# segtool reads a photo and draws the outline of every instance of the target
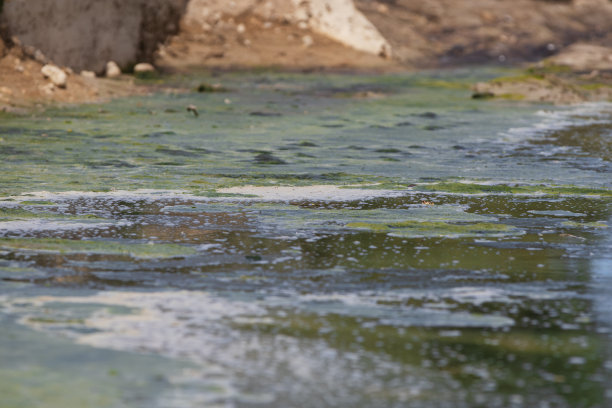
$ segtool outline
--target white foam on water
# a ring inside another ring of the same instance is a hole
[[[102,292],[93,296],[16,298],[2,299],[8,312],[22,317],[19,322],[35,329],[63,333],[81,344],[132,352],[146,352],[200,363],[203,368],[188,376],[196,383],[216,381],[224,391],[212,391],[213,397],[228,401],[225,407],[233,407],[235,401],[280,405],[282,400],[291,406],[323,393],[327,402],[358,403],[363,399],[365,390],[383,390],[391,395],[410,388],[417,394],[432,387],[432,374],[414,367],[407,371],[398,363],[382,355],[335,349],[320,339],[307,339],[279,334],[262,335],[256,330],[240,330],[232,327],[236,324],[268,324],[275,321],[261,303],[220,297],[203,292],[177,291],[173,292]],[[78,309],[78,305],[101,305],[100,309],[84,319],[84,323],[67,323],[65,328],[47,321],[57,313],[62,316],[57,306],[67,304],[63,310]],[[132,312],[118,312],[111,308],[118,306],[132,308]],[[31,319],[46,310],[44,322]],[[384,372],[396,378],[391,384],[386,383]],[[307,406],[322,406],[312,401]]]
[[[500,133],[501,138],[500,142],[510,143],[514,144],[538,137],[544,136],[552,131],[559,130],[578,125],[601,124],[610,123],[610,119],[612,115],[612,103],[608,102],[596,102],[592,103],[584,103],[554,110],[539,110],[535,115],[542,119],[534,125],[527,127],[523,127],[511,128],[504,132]]]
[[[243,186],[219,189],[218,192],[222,193],[252,195],[257,196],[246,200],[277,201],[297,201],[301,200],[324,201],[351,201],[382,197],[396,197],[405,195],[405,191],[368,189],[352,188],[334,185],[315,185],[311,186]]]
[[[156,201],[157,200],[183,198],[192,198],[193,195],[181,190],[167,190],[145,189],[137,189],[133,190],[116,190],[105,192],[83,191],[62,191],[58,192],[44,191],[34,191],[15,196],[5,197],[16,201],[47,200],[51,201],[56,200],[74,200],[83,198],[96,199],[103,199],[128,200],[132,199]]]
[[[402,190],[370,189],[357,186],[325,185],[297,186],[256,186],[249,185],[218,189],[217,193],[228,194],[237,194],[233,197],[208,197],[195,195],[189,192],[180,190],[158,190],[150,189],[120,190],[105,192],[77,191],[66,191],[60,192],[38,191],[31,192],[17,196],[11,196],[6,198],[18,201],[41,200],[73,200],[82,198],[97,199],[126,200],[145,200],[152,201],[174,199],[188,199],[192,201],[281,201],[285,202],[302,200],[321,201],[351,201],[383,197],[397,197],[405,195],[409,189]]]
[[[0,231],[7,232],[22,232],[45,231],[60,231],[99,228],[106,228],[114,226],[123,226],[131,224],[126,221],[115,221],[102,220],[98,221],[94,220],[80,220],[34,219],[27,219],[23,220],[0,221]]]

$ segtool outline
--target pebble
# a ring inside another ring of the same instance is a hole
[[[118,65],[113,61],[108,61],[106,65],[106,77],[110,78],[114,78],[119,76],[121,75],[121,71]]]
[[[187,111],[193,113],[195,117],[198,117],[199,115],[198,111],[196,106],[192,104],[191,104],[186,107],[186,109]]]
[[[96,78],[96,76],[95,72],[86,70],[84,70],[80,72],[80,75],[85,78],[89,78],[91,79]]]
[[[148,63],[139,63],[134,66],[134,73],[143,73],[154,72],[156,71],[155,67],[152,64]]]
[[[43,93],[47,95],[51,95],[54,93],[55,89],[55,85],[52,83],[47,83],[47,84],[40,87],[40,89]]]
[[[41,73],[47,78],[56,86],[60,88],[65,88],[67,83],[67,76],[65,72],[60,68],[52,64],[45,64],[41,69]]]

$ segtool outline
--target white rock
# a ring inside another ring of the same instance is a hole
[[[95,72],[91,71],[84,70],[80,72],[80,75],[85,78],[89,78],[91,79],[96,78],[96,76]]]
[[[313,30],[348,46],[367,53],[376,54],[387,57],[391,57],[391,46],[376,28],[356,7],[353,0],[311,0],[298,2],[300,8],[306,9],[304,13],[309,16],[308,23]]]
[[[154,72],[156,71],[155,67],[152,64],[148,63],[139,63],[134,66],[134,73],[143,73]]]
[[[121,71],[118,65],[113,61],[108,61],[106,65],[106,77],[110,78],[114,78],[119,76],[121,75]]]
[[[378,30],[356,6],[354,0],[272,0],[257,2],[253,0],[189,0],[183,20],[187,26],[193,25],[201,27],[214,21],[212,17],[218,14],[226,16],[239,16],[245,13],[252,13],[266,20],[287,21],[304,30],[309,29],[333,39],[345,45],[364,52],[383,56],[390,57],[392,52],[390,44]],[[238,24],[237,30],[240,34],[243,28]]]
[[[67,81],[67,75],[63,70],[56,66],[51,64],[46,64],[41,69],[41,73],[47,78],[56,86],[60,88],[65,88]]]

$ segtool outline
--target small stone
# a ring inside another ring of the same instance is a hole
[[[314,40],[313,39],[310,35],[306,35],[302,37],[302,40],[303,46],[307,48],[312,46],[314,44]]]
[[[139,63],[134,66],[134,73],[151,73],[156,71],[155,67],[152,64],[148,63]]]
[[[23,51],[26,56],[33,58],[36,50],[36,48],[30,45],[27,45],[23,46]]]
[[[115,78],[121,75],[121,71],[118,65],[113,61],[109,61],[106,65],[106,77],[111,78]]]
[[[193,113],[195,117],[198,117],[199,115],[198,111],[196,106],[192,104],[191,104],[186,107],[186,109],[187,111]]]
[[[86,70],[84,70],[80,72],[80,74],[83,78],[87,78],[92,79],[96,78],[96,76],[95,72]]]
[[[43,54],[41,50],[37,49],[36,49],[33,56],[36,61],[42,64],[46,64],[49,62],[45,55]]]
[[[237,31],[239,34],[243,34],[246,30],[246,29],[245,25],[241,23],[237,27]]]
[[[65,88],[67,83],[67,76],[65,72],[60,68],[56,66],[51,64],[46,64],[41,69],[41,73],[47,78],[56,86],[60,88]]]
[[[386,4],[380,3],[378,3],[376,7],[378,12],[383,14],[387,14],[389,12],[389,8]]]
[[[47,83],[47,84],[40,87],[40,89],[44,94],[48,95],[52,95],[55,90],[55,85],[52,83]]]

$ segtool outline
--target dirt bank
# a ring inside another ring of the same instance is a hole
[[[565,104],[577,103],[589,101],[612,101],[612,48],[581,43],[572,45],[556,56],[544,60],[528,68],[520,75],[498,78],[489,82],[476,84],[473,88],[475,98],[497,98]]]
[[[280,21],[263,19],[255,14],[233,17],[225,16],[213,26],[191,26],[187,27],[161,47],[155,59],[156,65],[167,71],[184,71],[196,68],[230,69],[268,68],[307,71],[388,71],[404,69],[398,62],[369,53],[360,52],[306,28]]]
[[[356,0],[357,6],[378,29],[391,44],[394,57],[404,64],[419,67],[451,66],[459,64],[490,63],[513,64],[529,61],[535,61],[556,54],[575,42],[585,42],[602,45],[612,44],[612,3],[608,0],[435,0],[422,1],[401,0]]]
[[[82,0],[59,0],[51,7],[43,0],[13,0],[5,2],[0,31],[5,40],[15,34],[25,46],[8,51],[9,45],[0,45],[0,104],[8,108],[48,102],[80,102],[140,91],[127,81],[103,81],[79,76],[66,69],[69,74],[68,87],[53,89],[39,71],[43,63],[50,61],[78,72],[84,67],[102,73],[107,60],[116,60],[127,70],[134,62],[151,61],[164,71],[183,71],[195,68],[224,69],[272,68],[309,71],[314,70],[363,70],[376,72],[485,63],[511,66],[556,55],[578,41],[589,46],[612,44],[612,2],[604,0],[435,0],[416,2],[409,0],[354,0],[330,0],[329,17],[318,15],[322,1],[291,2],[242,0],[233,2],[213,0],[164,0],[127,2]],[[589,89],[597,89],[597,98],[610,98],[598,89],[609,87],[608,74],[585,59],[585,65],[578,74],[572,70],[560,80],[571,82],[576,75],[586,75],[598,70],[587,83],[579,82],[579,87],[589,90],[587,99],[596,94]],[[328,21],[344,21],[336,12],[346,6],[366,21],[352,39],[348,31],[329,27]],[[539,94],[532,97],[526,89],[513,92],[505,88],[481,90],[483,94],[520,94],[526,99],[565,101],[584,100],[583,96],[569,98]],[[377,46],[366,52],[357,50],[375,36],[383,48]],[[571,85],[563,95],[576,95]],[[556,85],[558,77],[548,77]]]
[[[26,112],[33,107],[43,108],[50,104],[65,104],[89,102],[146,92],[145,88],[135,86],[131,77],[124,77],[116,79],[93,78],[80,75],[73,72],[70,68],[64,67],[63,71],[68,75],[65,87],[55,86],[49,78],[45,78],[41,71],[47,61],[45,57],[37,54],[39,61],[33,54],[31,48],[24,47],[18,44],[6,43],[0,38],[0,112],[12,112],[17,113]],[[46,61],[40,61],[43,57]]]
[[[417,2],[410,0],[355,0],[356,7],[368,19],[391,46],[392,61],[378,61],[363,53],[356,53],[346,47],[339,48],[330,41],[323,41],[307,20],[301,21],[284,10],[273,12],[256,5],[249,7],[246,0],[233,7],[217,7],[215,0],[197,0],[207,6],[201,10],[189,9],[179,34],[167,43],[157,61],[168,67],[182,68],[195,65],[234,67],[238,66],[327,67],[339,64],[356,68],[366,68],[400,65],[406,69],[444,67],[478,63],[510,65],[539,60],[557,54],[573,43],[580,42],[603,45],[612,43],[612,2],[605,0],[432,0]]]

